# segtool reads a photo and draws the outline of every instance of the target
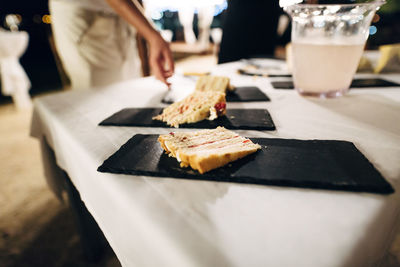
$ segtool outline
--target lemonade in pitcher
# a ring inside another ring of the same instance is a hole
[[[358,64],[363,52],[365,43],[369,34],[369,27],[372,19],[376,11],[385,1],[368,1],[363,3],[349,4],[329,4],[325,5],[315,4],[297,4],[286,7],[285,10],[292,16],[292,68],[294,85],[297,91],[302,95],[322,97],[333,97],[340,96],[347,92],[357,68]]]

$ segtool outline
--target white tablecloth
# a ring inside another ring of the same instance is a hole
[[[98,223],[123,266],[319,266],[374,266],[379,263],[390,245],[399,220],[400,208],[400,88],[353,90],[343,98],[324,100],[300,97],[294,90],[276,90],[272,88],[267,78],[256,78],[236,75],[234,70],[241,63],[231,63],[217,67],[214,73],[229,74],[234,85],[257,85],[271,98],[271,102],[245,103],[229,103],[227,108],[268,108],[278,130],[270,132],[237,131],[248,137],[273,137],[307,139],[334,139],[351,141],[375,166],[397,191],[393,194],[385,195],[225,183],[111,174],[96,172],[97,167],[131,137],[136,133],[155,134],[169,133],[170,129],[163,128],[107,127],[97,126],[100,121],[123,108],[130,107],[151,107],[160,106],[160,101],[165,92],[164,86],[150,78],[129,81],[97,90],[59,93],[36,99],[32,124],[32,135],[46,138],[55,153],[58,165],[66,171],[79,192],[88,209]],[[386,78],[400,82],[400,75],[387,75]]]

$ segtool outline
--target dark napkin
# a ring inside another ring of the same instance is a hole
[[[270,101],[269,97],[261,91],[258,87],[252,86],[244,86],[240,87],[236,87],[234,91],[228,91],[226,95],[226,101],[229,102],[245,102],[266,101]],[[164,97],[161,102],[166,104],[170,104],[174,102],[176,100],[169,98],[171,97]]]
[[[378,87],[400,87],[400,84],[395,83],[393,82],[378,78],[373,78],[371,79],[355,79],[352,81],[351,88],[359,88]],[[292,81],[274,81],[270,83],[272,84],[272,86],[276,89],[294,89],[294,86]]]
[[[262,150],[237,161],[231,163],[224,167],[213,170],[202,175],[190,168],[181,168],[176,159],[166,155],[157,140],[158,135],[143,135],[139,134],[134,136],[100,166],[97,171],[104,172],[161,177],[168,177],[201,180],[232,182],[252,184],[284,186],[310,188],[389,194],[395,192],[391,186],[355,146],[351,142],[324,140],[305,140],[258,138],[251,138],[253,142],[262,145]]]
[[[183,128],[206,128],[210,129],[219,126],[223,126],[228,129],[266,130],[275,130],[275,126],[268,111],[264,109],[228,109],[226,115],[211,121],[205,120],[195,123],[183,124],[178,127]],[[114,114],[101,122],[99,125],[104,126],[121,126],[144,127],[164,127],[169,128],[170,126],[163,122],[151,119],[162,112],[162,108],[126,108]]]

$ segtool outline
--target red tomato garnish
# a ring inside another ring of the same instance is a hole
[[[225,102],[222,102],[215,104],[214,108],[216,109],[218,115],[222,114],[224,111],[226,107],[226,103]]]

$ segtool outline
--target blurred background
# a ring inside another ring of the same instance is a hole
[[[0,19],[1,27],[5,30],[13,30],[26,31],[29,35],[29,43],[25,52],[20,59],[21,64],[26,72],[31,82],[30,94],[34,96],[42,92],[61,89],[68,84],[68,79],[64,73],[54,45],[51,30],[51,19],[48,8],[48,2],[44,0],[29,1],[24,0],[2,2],[0,13]],[[148,0],[143,2],[146,8],[146,13],[153,21],[166,40],[171,41],[175,59],[179,60],[194,55],[216,55],[222,35],[222,29],[227,6],[227,0],[214,1],[215,5],[209,6],[202,4],[181,7],[178,1],[168,1]],[[379,45],[400,43],[400,0],[389,0],[377,13],[370,28],[370,35],[365,49],[377,49]],[[275,56],[284,57],[284,45],[290,41],[290,27],[288,17],[282,12],[278,27],[279,35]],[[203,37],[201,36],[199,24],[199,14],[204,16],[204,12],[208,12],[205,16],[211,16],[211,20],[204,23],[210,28]],[[12,98],[1,95],[1,102]]]
[[[84,257],[72,216],[67,206],[58,202],[46,186],[42,168],[38,141],[29,137],[31,110],[30,106],[17,108],[12,97],[0,90],[0,266],[120,266],[110,247],[106,252],[104,257],[96,262],[90,262]],[[206,72],[218,62],[218,52],[222,37],[228,2],[224,0],[216,1],[197,1],[199,4],[187,5],[180,1],[145,0],[143,4],[147,15],[153,22],[164,38],[170,42],[177,70],[182,71]],[[46,0],[15,0],[3,1],[0,7],[0,32],[18,31],[27,32],[29,37],[26,49],[19,60],[30,81],[28,94],[31,99],[44,94],[68,90],[69,82],[56,51],[51,29],[51,18]],[[382,7],[376,15],[370,28],[366,49],[371,50],[378,49],[379,45],[400,43],[400,0],[387,0],[387,4]],[[285,59],[285,46],[290,40],[290,19],[281,9],[276,29],[277,37],[273,57]],[[400,261],[400,243],[399,237],[391,249],[388,262],[395,267]],[[7,42],[5,35],[1,35],[0,42]],[[267,18],[260,17],[260,27]],[[4,82],[0,82],[1,89]]]

